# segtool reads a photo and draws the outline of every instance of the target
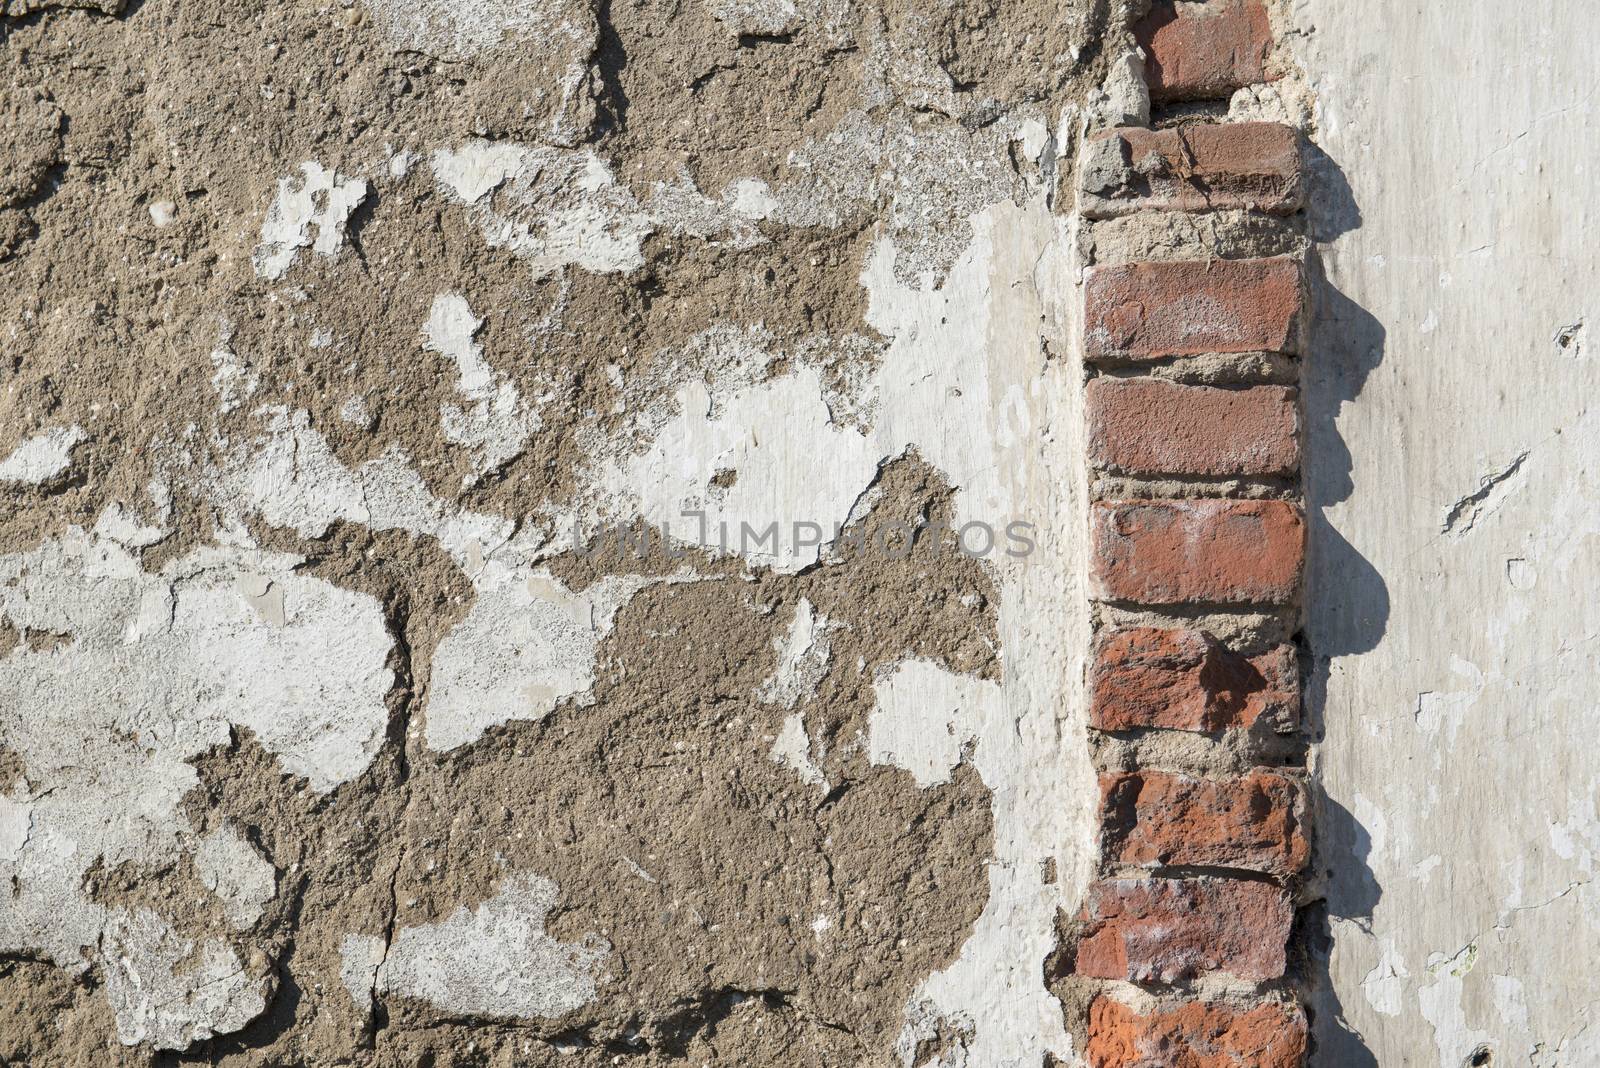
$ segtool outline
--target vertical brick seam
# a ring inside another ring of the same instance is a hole
[[[1311,855],[1297,648],[1281,637],[1298,633],[1304,557],[1301,399],[1281,369],[1298,369],[1307,314],[1302,265],[1296,256],[1230,260],[1206,246],[1185,260],[1093,266],[1085,276],[1086,461],[1092,485],[1089,548],[1095,634],[1088,667],[1089,725],[1100,770],[1098,877],[1065,930],[1063,965],[1089,990],[1084,1052],[1092,1068],[1291,1068],[1304,1064],[1310,1037],[1292,974],[1295,904]],[[1242,211],[1289,226],[1304,204],[1299,131],[1274,123],[1217,121],[1107,131],[1088,139],[1078,175],[1078,212],[1091,222],[1142,213]],[[1234,88],[1268,80],[1272,36],[1264,0],[1158,1],[1134,31],[1147,57],[1147,77],[1154,100],[1225,99]],[[1223,616],[1274,620],[1268,638],[1231,648],[1198,621]],[[1221,377],[1186,373],[1186,367],[1232,360]]]

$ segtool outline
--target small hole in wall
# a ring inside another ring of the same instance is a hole
[[[1480,1046],[1471,1053],[1465,1063],[1465,1068],[1484,1068],[1493,1064],[1493,1052],[1488,1046]]]

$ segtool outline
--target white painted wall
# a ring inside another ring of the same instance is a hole
[[[1567,0],[1405,5],[1367,0],[1297,0],[1303,64],[1318,96],[1319,143],[1334,163],[1317,195],[1327,280],[1307,389],[1315,554],[1310,633],[1319,668],[1312,698],[1325,688],[1325,740],[1318,755],[1330,805],[1322,824],[1333,867],[1331,991],[1318,1002],[1319,1066],[1600,1065],[1594,960],[1600,953],[1600,825],[1599,678],[1600,478],[1600,265],[1594,241],[1600,130],[1594,121],[1600,8]]]

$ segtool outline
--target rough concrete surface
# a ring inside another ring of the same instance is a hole
[[[1328,1065],[1583,1066],[1600,1063],[1600,1032],[1591,962],[1600,943],[1594,647],[1600,619],[1596,597],[1597,427],[1593,405],[1600,369],[1591,339],[1600,284],[1594,255],[1596,130],[1592,6],[1553,2],[1424,6],[1301,0],[1302,63],[1317,92],[1319,143],[1327,155],[1313,196],[1326,276],[1308,369],[1308,496],[1312,509],[1309,642],[1316,662],[1311,695],[1324,735],[1317,764],[1329,799],[1320,820],[1330,883],[1331,976],[1313,1006],[1320,1055]]]
[[[3,0],[0,25],[0,1062],[22,1065],[1029,1065],[1077,1060],[1044,966],[1089,877],[1097,791],[1081,713],[1086,620],[1077,221],[1061,195],[1085,129],[1143,113],[1120,11],[1102,0],[687,0],[352,0],[255,5],[229,0]],[[657,538],[647,554],[598,534],[647,523]]]

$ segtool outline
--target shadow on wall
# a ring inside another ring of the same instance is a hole
[[[1358,396],[1372,370],[1384,359],[1385,329],[1375,318],[1331,285],[1315,252],[1306,267],[1314,315],[1310,352],[1302,373],[1303,405],[1308,425],[1305,488],[1309,534],[1307,634],[1311,665],[1306,691],[1306,722],[1314,740],[1324,739],[1329,671],[1336,658],[1374,650],[1384,635],[1390,611],[1389,593],[1381,575],[1331,524],[1327,510],[1352,496],[1352,457],[1336,425],[1343,406]],[[1333,917],[1368,927],[1381,890],[1367,862],[1372,838],[1353,814],[1318,788],[1317,828],[1319,868],[1326,872],[1325,900],[1310,910],[1311,975],[1309,989],[1315,1039],[1313,1063],[1321,1068],[1377,1068],[1378,1062],[1360,1034],[1349,1026],[1329,973]],[[1307,159],[1310,181],[1310,236],[1318,246],[1360,227],[1362,219],[1345,174],[1329,156],[1310,145]],[[1337,730],[1348,730],[1360,720],[1360,710],[1339,710]]]

